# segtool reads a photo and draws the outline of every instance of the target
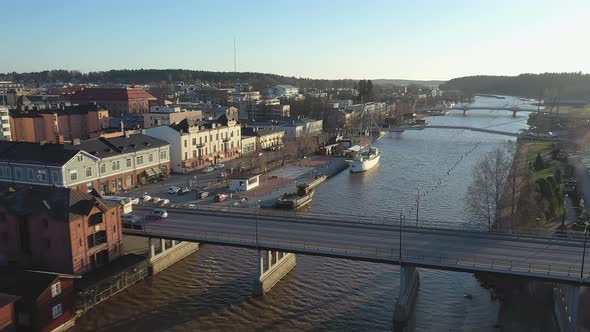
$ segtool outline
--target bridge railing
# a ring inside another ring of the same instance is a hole
[[[573,282],[580,281],[581,268],[579,264],[570,264],[562,262],[553,262],[548,264],[532,260],[513,260],[489,255],[475,254],[469,255],[445,254],[425,249],[400,248],[396,245],[390,246],[357,246],[351,243],[345,246],[337,246],[324,243],[293,240],[282,240],[261,235],[257,237],[253,234],[249,236],[227,232],[204,232],[185,229],[179,230],[172,229],[164,231],[160,229],[152,229],[148,226],[141,230],[125,230],[126,234],[137,235],[216,244],[240,246],[253,248],[270,249],[291,252],[355,259],[361,259],[399,264],[400,262],[414,264],[425,267],[440,267],[457,270],[470,271],[496,272],[530,276],[551,279],[560,279]],[[584,274],[584,280],[590,278],[590,271]]]

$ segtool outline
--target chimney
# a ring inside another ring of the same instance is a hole
[[[75,145],[80,145],[80,140],[79,138],[75,138],[74,140],[73,138],[72,144]]]

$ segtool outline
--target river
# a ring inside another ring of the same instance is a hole
[[[203,245],[199,251],[164,271],[137,284],[87,312],[72,331],[383,331],[391,331],[393,327],[392,317],[399,286],[399,267],[380,264],[298,255],[296,267],[264,297],[251,297],[256,265],[256,254],[253,250],[207,245]],[[375,144],[384,151],[379,166],[363,174],[340,173],[319,187],[308,211],[314,212],[397,217],[403,208],[408,223],[415,223],[417,186],[421,192],[419,210],[420,222],[448,227],[487,228],[487,223],[475,221],[465,214],[465,195],[475,163],[486,153],[514,138],[462,130],[427,129],[388,135]],[[494,331],[503,304],[491,298],[490,294],[472,274],[424,269],[419,269],[421,281],[414,317],[404,331],[446,331],[451,330]],[[448,115],[428,118],[430,124],[483,127],[515,132],[526,127],[528,113],[521,112],[513,119],[510,111],[469,111],[464,118],[461,111],[452,112]],[[522,102],[515,98],[502,99],[477,97],[476,105],[499,105]],[[551,315],[550,307],[539,315]],[[463,293],[472,293],[472,299],[464,298]]]

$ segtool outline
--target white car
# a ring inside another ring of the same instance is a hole
[[[142,196],[142,201],[147,202],[151,200],[153,198],[149,195],[146,194]]]
[[[161,205],[165,205],[170,203],[170,200],[168,199],[162,199],[160,202]]]
[[[152,197],[152,201],[153,203],[157,203],[161,201],[162,199],[158,197]]]
[[[205,167],[207,168],[203,169],[203,173],[210,173],[214,171],[214,168],[212,167]]]
[[[222,163],[220,163],[213,166],[214,169],[220,169],[226,166]]]
[[[162,209],[155,209],[151,211],[147,216],[150,216],[151,218],[164,219],[168,217],[168,214],[166,210]]]
[[[172,186],[170,187],[169,187],[167,192],[169,193],[167,194],[176,194],[179,190],[180,192],[181,188],[177,186]]]

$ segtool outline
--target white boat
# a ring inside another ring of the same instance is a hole
[[[350,166],[350,172],[354,173],[359,172],[363,172],[368,170],[372,168],[378,164],[381,154],[380,150],[374,147],[369,147],[368,151],[362,152],[354,158]]]

